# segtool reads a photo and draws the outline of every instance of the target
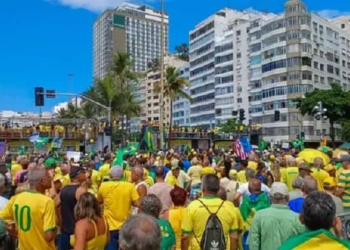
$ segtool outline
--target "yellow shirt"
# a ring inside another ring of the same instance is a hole
[[[193,185],[201,183],[201,171],[203,167],[200,165],[193,165],[195,166],[191,166],[188,170],[187,174],[190,176],[192,181],[191,184],[193,184]]]
[[[69,178],[69,174],[65,174],[67,175],[60,175],[59,178],[62,184],[62,188],[66,186],[71,183],[70,176]]]
[[[245,170],[240,170],[237,174],[237,181],[241,183],[247,183],[246,175],[245,174]]]
[[[280,177],[282,181],[282,178],[286,173],[287,169],[288,168],[281,167],[280,170],[280,175],[281,177]]]
[[[312,168],[312,172],[311,175],[317,182],[318,191],[324,191],[323,184],[324,180],[329,177],[329,174],[327,172],[320,168]]]
[[[101,184],[101,178],[102,180],[101,174],[96,170],[92,170],[91,179],[93,188],[96,190],[98,189],[100,182]]]
[[[14,185],[15,177],[18,172],[22,170],[22,166],[20,164],[16,163],[14,164],[12,164],[11,168],[12,184],[13,185]]]
[[[110,231],[119,230],[124,222],[131,214],[131,208],[132,202],[137,200],[140,198],[133,184],[125,181],[110,181],[102,183],[99,189],[97,198],[100,203],[103,203],[104,207],[104,216],[108,223]]]
[[[34,191],[26,191],[24,192],[12,197],[10,200],[0,213],[0,218],[8,222],[14,221],[18,231],[19,249],[28,250],[55,250],[56,248],[54,242],[47,242],[44,237],[45,232],[56,229],[56,220],[54,200],[44,195]]]
[[[106,163],[104,164],[99,168],[99,172],[102,178],[103,178],[109,175],[110,171],[110,164]]]
[[[155,184],[154,183],[154,182],[152,178],[148,176],[147,176],[144,181],[145,181],[148,186],[150,187]]]
[[[173,207],[169,212],[169,219],[168,219],[174,231],[176,239],[176,250],[181,250],[181,237],[182,233],[181,229],[181,225],[185,215],[186,208],[184,207]]]
[[[287,186],[289,191],[292,191],[293,189],[292,184],[293,180],[299,176],[299,171],[298,167],[287,167],[287,169],[286,169],[281,177],[281,182],[285,183]]]
[[[200,242],[208,219],[210,215],[209,213],[198,200],[194,200],[187,207],[182,225],[182,232],[186,234],[192,234],[196,236],[199,242]],[[234,210],[234,206],[232,202],[225,201],[223,205],[218,212],[217,215],[221,221],[225,236],[226,242],[229,242],[229,232],[234,232],[239,229],[238,224],[237,215]],[[223,201],[217,197],[203,197],[199,199],[208,207],[208,208],[212,213],[216,212]],[[192,250],[200,250],[199,245],[195,237],[192,237],[190,244]],[[229,249],[229,243],[227,245],[227,249]]]
[[[60,167],[56,167],[54,171],[55,173],[55,174],[59,175],[63,175],[62,174]]]

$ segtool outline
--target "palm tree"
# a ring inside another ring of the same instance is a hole
[[[110,74],[115,76],[115,82],[119,82],[121,84],[121,88],[132,82],[137,82],[140,76],[140,74],[132,71],[133,63],[133,62],[128,53],[120,52],[116,52],[118,53],[114,54],[112,63],[110,67]]]
[[[173,118],[172,114],[173,108],[173,102],[177,97],[181,97],[185,98],[189,100],[193,100],[192,99],[190,95],[186,93],[185,89],[189,87],[191,85],[190,84],[185,78],[181,76],[180,71],[175,67],[169,66],[166,68],[165,77],[166,81],[164,85],[164,97],[163,104],[161,104],[161,108],[164,109],[165,99],[167,97],[170,101],[170,120],[169,129],[168,144],[168,148],[170,148],[171,135],[172,129]],[[153,88],[156,93],[160,93],[161,89],[160,82]]]
[[[62,119],[66,119],[67,117],[67,110],[63,108],[60,108],[57,112],[57,118]]]
[[[71,102],[69,102],[67,106],[66,113],[66,117],[69,119],[74,119],[79,118],[81,117],[81,113],[80,108]]]
[[[189,61],[189,48],[187,43],[182,43],[181,45],[177,46],[175,46],[175,49],[177,53],[178,58],[185,61]]]

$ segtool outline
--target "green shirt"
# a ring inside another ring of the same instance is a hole
[[[173,229],[168,221],[162,219],[158,219],[158,223],[160,227],[162,235],[161,246],[160,250],[171,250],[173,246],[174,248],[176,245],[176,241],[175,234],[173,230]]]
[[[297,235],[305,231],[305,227],[300,223],[298,214],[291,211],[287,205],[277,204],[272,204],[270,208],[263,209],[257,212],[254,217],[251,227],[249,231],[248,242],[250,250],[268,250],[277,250],[280,245],[286,240],[290,237]]]

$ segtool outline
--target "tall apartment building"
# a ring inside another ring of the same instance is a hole
[[[144,82],[145,86],[145,94],[146,92],[145,104],[142,108],[142,113],[146,113],[145,114],[144,118],[147,118],[143,121],[159,121],[161,106],[159,102],[159,93],[155,91],[155,85],[160,82],[160,70],[156,71],[148,71]],[[170,54],[164,58],[164,62],[165,70],[167,66],[177,67],[180,71],[182,67],[187,64],[187,62],[179,59],[175,56]],[[164,113],[164,122],[166,126],[170,126],[170,114],[171,110],[170,107],[170,103],[171,103],[169,98],[165,98]]]
[[[208,127],[213,127],[224,123],[235,116],[233,112],[241,109],[245,110],[245,124],[249,124],[249,97],[248,92],[249,84],[249,29],[251,20],[255,19],[259,17],[272,18],[275,14],[262,13],[251,9],[241,12],[226,8],[216,13],[197,25],[193,31],[190,31],[190,80],[191,84],[190,93],[194,100],[191,104],[191,126],[204,125]]]
[[[338,83],[345,89],[349,89],[350,83],[350,37],[348,33],[329,20],[324,19],[315,14],[307,12],[306,5],[299,0],[289,0],[285,5],[285,12],[272,20],[267,21],[257,20],[251,23],[250,32],[250,101],[251,122],[261,124],[265,140],[277,142],[290,141],[303,131],[308,141],[318,141],[321,133],[327,134],[327,124],[321,124],[315,121],[314,117],[302,116],[295,105],[295,99],[302,97],[306,92],[310,92],[316,89],[328,89],[331,83]],[[274,114],[276,110],[280,111],[280,121],[275,121]]]
[[[172,110],[173,118],[173,125],[185,126],[189,126],[190,124],[190,100],[187,99],[182,97],[178,97],[173,102],[173,112]],[[189,81],[189,69],[190,71],[189,63],[187,63],[182,66],[179,69],[181,76],[188,81]],[[187,88],[183,90],[188,94],[190,94],[190,92],[189,88]]]
[[[108,72],[108,66],[112,63],[113,53],[118,51],[123,52],[128,52],[131,56],[134,62],[133,72],[142,72],[147,70],[147,63],[151,61],[155,58],[159,58],[161,53],[161,12],[146,6],[140,6],[128,3],[124,3],[114,10],[107,10],[100,15],[93,25],[93,77],[103,78]],[[168,15],[164,13],[164,51],[168,51],[168,26],[169,22]]]

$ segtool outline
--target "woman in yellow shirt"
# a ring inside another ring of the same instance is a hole
[[[74,250],[87,250],[104,249],[109,240],[109,230],[108,225],[106,221],[102,216],[101,209],[97,200],[93,194],[89,193],[85,193],[81,195],[75,208],[75,216],[76,220],[74,236],[71,237],[71,246],[74,246]]]
[[[169,221],[174,231],[176,239],[176,250],[181,250],[181,237],[182,233],[181,229],[181,225],[184,218],[185,212],[185,204],[187,200],[187,194],[186,190],[181,188],[177,186],[175,186],[170,193],[171,198],[174,205],[174,206],[169,212]]]

